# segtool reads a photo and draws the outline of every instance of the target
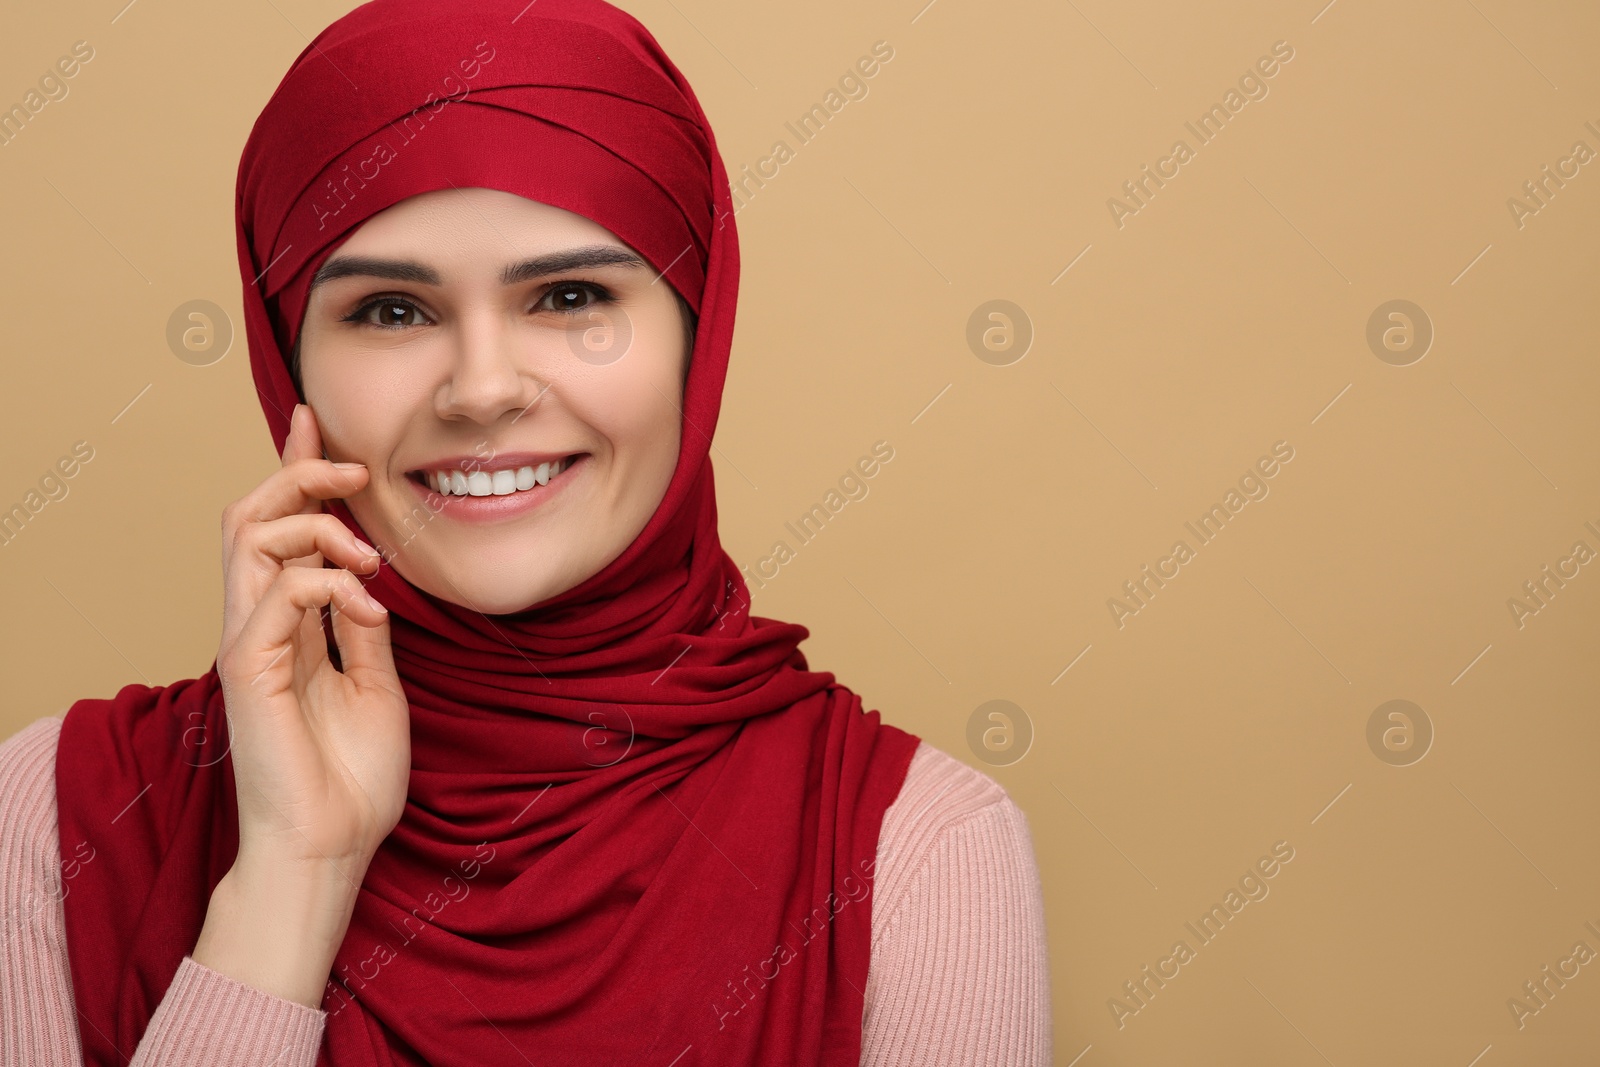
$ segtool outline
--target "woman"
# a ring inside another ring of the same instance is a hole
[[[2,962],[6,1063],[175,1064],[1044,1064],[1051,1040],[1040,893],[1025,819],[996,782],[890,725],[797,650],[806,628],[752,616],[742,575],[718,544],[710,451],[731,344],[739,260],[726,175],[705,117],[684,79],[638,22],[598,0],[475,2],[375,0],[333,24],[297,60],[253,128],[240,165],[236,219],[252,373],[283,467],[224,512],[224,635],[207,674],[158,689],[136,685],[33,724],[1,748],[6,908],[14,930]]]

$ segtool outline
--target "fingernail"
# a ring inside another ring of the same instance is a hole
[[[364,467],[364,464],[357,462],[336,462],[334,465],[339,468],[344,469],[355,469]]]
[[[376,610],[381,613],[387,614],[387,609],[369,594],[365,594],[369,604]]]
[[[352,541],[357,550],[358,554],[366,556],[378,556],[377,550],[359,538],[352,537]]]

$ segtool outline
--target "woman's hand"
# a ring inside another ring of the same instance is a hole
[[[340,467],[322,457],[321,437],[310,408],[300,404],[295,410],[281,468],[223,512],[224,623],[218,665],[224,693],[239,810],[240,856],[260,856],[282,862],[359,864],[362,868],[398,821],[405,801],[410,761],[408,704],[394,668],[387,615],[366,593],[355,572],[372,573],[379,556],[320,506],[322,499],[350,496],[368,482],[366,467]],[[330,608],[343,671],[330,662],[321,614]],[[324,556],[348,569],[323,568]]]
[[[281,468],[223,512],[224,625],[217,665],[225,701],[239,817],[239,850],[234,865],[214,892],[194,957],[199,962],[277,995],[317,1006],[371,856],[400,819],[406,797],[410,766],[409,708],[394,667],[387,615],[365,592],[354,572],[372,573],[379,556],[321,508],[321,499],[349,497],[367,483],[368,471],[360,465],[342,467],[322,458],[321,436],[309,407],[299,404],[292,419]],[[330,609],[343,671],[329,660],[321,612]],[[324,568],[324,556],[348,569]]]

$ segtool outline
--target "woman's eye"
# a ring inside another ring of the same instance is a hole
[[[363,305],[344,320],[374,325],[384,328],[395,328],[418,324],[415,321],[407,321],[407,316],[414,314],[420,316],[420,309],[408,301],[397,298],[379,298]],[[376,318],[371,317],[376,312]]]
[[[609,293],[601,287],[589,283],[575,282],[557,284],[547,291],[540,302],[540,307],[559,312],[574,313],[583,310],[593,304],[608,302],[611,298]]]
[[[425,321],[422,310],[409,300],[397,297],[379,297],[366,302],[346,317],[343,321],[383,328],[397,329],[420,324]],[[567,282],[552,286],[541,298],[535,310],[548,310],[571,315],[576,314],[596,304],[613,302],[614,297],[601,286],[584,282]]]

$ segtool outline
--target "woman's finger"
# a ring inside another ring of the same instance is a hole
[[[284,466],[306,459],[327,459],[320,433],[320,427],[309,404],[297,404],[291,416],[291,423],[282,458]],[[320,501],[306,501],[300,505],[299,513],[312,514],[321,510]],[[315,565],[320,566],[320,559]]]
[[[366,617],[331,608],[334,636],[339,650],[341,672],[360,687],[376,686],[395,690],[404,700],[403,689],[399,689],[386,613],[377,624],[366,622]]]
[[[336,517],[324,513],[287,516],[276,520],[246,524],[236,532],[231,563],[224,577],[224,647],[231,643],[288,560],[315,555],[333,560],[336,564],[357,573],[372,574],[378,565],[379,553],[352,534]]]
[[[274,580],[239,633],[237,641],[222,654],[233,683],[255,687],[261,700],[289,691],[293,687],[296,651],[308,611],[315,612],[320,632],[320,609],[329,605],[376,625],[386,614],[365,591],[357,577],[346,569],[287,567]]]
[[[359,491],[368,478],[366,468],[359,464],[334,464],[324,457],[320,431],[309,405],[299,404],[294,409],[282,456],[282,466],[248,494],[228,506],[223,513],[223,566],[226,573],[231,561],[233,540],[239,529],[252,522],[263,522],[293,514],[314,514],[323,511],[322,500],[345,497]],[[291,561],[291,565],[320,567],[323,563],[319,554],[310,558]]]
[[[263,522],[298,514],[315,514],[321,510],[321,500],[349,497],[366,483],[367,473],[365,466],[342,467],[323,459],[310,457],[298,460],[271,474],[256,488],[227,507],[223,512],[224,558],[225,565],[231,557],[232,544],[238,530],[250,522]]]

